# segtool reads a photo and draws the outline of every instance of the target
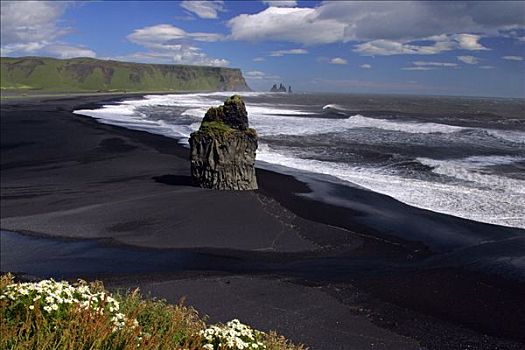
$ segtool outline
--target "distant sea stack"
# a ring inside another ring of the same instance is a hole
[[[254,190],[258,188],[255,172],[255,160],[257,145],[257,135],[254,129],[249,128],[247,111],[244,102],[240,96],[234,95],[227,99],[222,106],[210,108],[206,113],[198,131],[191,134],[189,141],[190,145],[191,175],[195,184],[204,188],[223,190]]]
[[[288,90],[288,93],[292,93],[292,89],[291,86],[289,86],[287,91],[286,87],[281,83],[280,83],[278,88],[277,85],[278,84],[274,84],[270,90],[270,92],[279,92],[286,93]]]

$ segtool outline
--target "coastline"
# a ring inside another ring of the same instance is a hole
[[[390,264],[419,262],[437,252],[447,252],[455,247],[431,245],[410,234],[400,239],[387,231],[409,231],[414,235],[432,222],[463,229],[468,242],[478,232],[478,241],[485,241],[501,233],[501,227],[471,222],[402,205],[388,197],[357,189],[345,189],[324,182],[324,187],[338,194],[332,203],[323,202],[311,191],[312,185],[288,175],[258,169],[260,192],[242,194],[208,191],[189,186],[187,150],[173,139],[98,123],[93,119],[72,114],[73,109],[84,109],[131,96],[73,97],[49,101],[15,101],[2,105],[2,230],[28,231],[80,239],[107,239],[148,250],[156,248],[177,249],[212,248],[211,253],[239,260],[254,255],[276,264],[314,257],[355,259],[362,256],[373,262],[383,258]],[[520,321],[525,319],[525,309],[518,304],[520,293],[525,290],[522,282],[509,282],[481,273],[456,268],[429,269],[417,265],[412,269],[369,276],[337,279],[337,265],[334,275],[315,279],[266,270],[259,275],[212,270],[198,273],[130,275],[105,279],[109,286],[124,288],[139,285],[145,290],[174,302],[184,295],[188,295],[188,301],[215,319],[237,312],[262,329],[275,328],[294,340],[307,343],[314,349],[342,348],[352,340],[357,348],[418,348],[418,342],[423,346],[436,349],[450,343],[454,349],[469,340],[481,348],[519,348],[517,341],[525,342]],[[399,227],[393,228],[391,222],[377,220],[361,207],[364,203],[400,223]],[[319,312],[320,334],[312,334],[312,328],[318,326],[312,318],[298,331],[294,330],[305,314]],[[303,296],[300,313],[292,307],[298,294]],[[244,303],[225,305],[238,292]],[[354,204],[337,205],[341,196]],[[282,304],[266,310],[264,303]],[[209,299],[210,289],[216,294],[216,301]],[[377,339],[376,346],[370,346],[371,338]],[[395,213],[406,213],[406,217],[395,217]],[[190,208],[200,207],[198,214]],[[276,314],[278,307],[286,311]],[[468,300],[474,294],[478,299]]]

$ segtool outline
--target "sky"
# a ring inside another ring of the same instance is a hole
[[[152,63],[209,65],[240,68],[252,90],[268,91],[273,84],[282,82],[297,91],[319,91],[323,92],[525,97],[525,2],[499,1],[462,2],[378,1],[209,1],[92,1],[86,2],[66,1],[1,1],[1,56],[48,56],[60,58],[83,57]]]

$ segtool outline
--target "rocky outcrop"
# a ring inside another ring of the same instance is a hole
[[[287,92],[287,90],[285,86],[281,83],[280,84],[278,88],[277,85],[278,84],[274,84],[270,90],[270,92]]]
[[[286,88],[282,83],[280,83],[278,88],[277,84],[274,84],[270,90],[270,92],[280,92],[285,93],[288,91],[288,93],[292,93],[292,89],[291,86],[288,86],[288,90]]]
[[[191,173],[194,183],[200,187],[224,190],[254,190],[258,188],[254,169],[257,144],[257,135],[255,130],[248,127],[248,115],[243,101],[240,96],[234,95],[226,100],[222,106],[209,108],[198,131],[192,133],[189,140],[190,146]]]

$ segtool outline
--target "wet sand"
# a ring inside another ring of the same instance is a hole
[[[1,122],[1,229],[29,235],[2,234],[2,270],[33,276],[101,278],[110,288],[132,288],[139,285],[144,292],[176,302],[183,297],[213,321],[226,321],[235,317],[264,330],[275,329],[288,337],[316,349],[464,349],[522,349],[525,331],[524,278],[512,262],[523,258],[523,230],[478,223],[413,208],[382,195],[308,175],[291,176],[258,168],[259,192],[219,192],[190,186],[188,151],[173,139],[101,124],[92,119],[72,114],[71,110],[94,107],[109,97],[97,96],[46,100],[2,101]]]

